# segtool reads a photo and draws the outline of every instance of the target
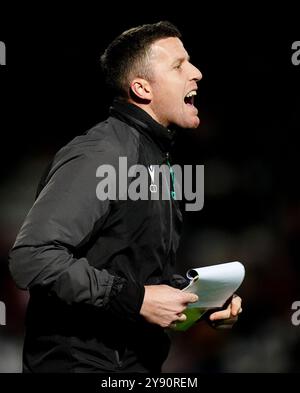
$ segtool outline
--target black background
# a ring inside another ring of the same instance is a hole
[[[201,121],[200,129],[180,132],[173,157],[182,164],[205,164],[205,203],[203,211],[185,214],[185,228],[180,255],[180,271],[189,267],[241,259],[246,268],[246,279],[240,292],[244,301],[244,312],[238,326],[230,333],[215,332],[205,326],[199,326],[173,339],[175,344],[165,371],[269,371],[274,372],[299,371],[300,349],[299,328],[291,323],[291,304],[300,299],[299,279],[300,239],[299,151],[300,67],[292,64],[292,43],[300,39],[295,7],[287,4],[262,10],[260,6],[219,6],[214,3],[209,11],[202,2],[166,6],[164,11],[160,3],[146,3],[102,5],[96,10],[72,6],[66,10],[24,6],[8,11],[0,5],[0,40],[7,44],[7,66],[0,66],[1,192],[1,280],[0,299],[7,305],[7,326],[0,328],[0,336],[12,343],[12,349],[23,333],[24,306],[27,298],[16,290],[7,273],[7,253],[32,202],[37,181],[52,154],[71,139],[106,117],[112,98],[104,85],[99,66],[99,57],[111,40],[125,29],[144,23],[168,20],[177,25],[183,36],[183,41],[192,61],[203,73],[197,100]],[[5,370],[5,355],[1,355],[0,367]]]

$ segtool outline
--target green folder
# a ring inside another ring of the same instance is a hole
[[[187,317],[186,321],[178,322],[176,322],[176,326],[171,330],[180,331],[185,331],[191,327],[193,325],[204,315],[207,310],[208,309],[198,308],[187,308],[184,312],[184,313]]]

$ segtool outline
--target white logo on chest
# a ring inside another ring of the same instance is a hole
[[[151,193],[153,193],[157,192],[157,187],[154,182],[155,174],[155,169],[153,165],[149,165],[148,168],[149,173],[151,178],[151,183],[149,188]]]

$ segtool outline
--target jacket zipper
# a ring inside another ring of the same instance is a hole
[[[120,359],[119,351],[117,350],[115,350],[115,355],[118,369],[119,368],[123,367],[122,366],[122,361]]]
[[[170,254],[171,250],[173,234],[173,216],[172,211],[173,213],[172,206],[172,197],[173,199],[172,191],[173,193],[173,190],[175,195],[174,182],[174,177],[173,169],[171,173],[171,168],[169,160],[169,152],[166,152],[165,158],[170,170],[171,176],[171,180],[172,186],[171,197],[169,198],[169,202],[170,220],[170,232],[169,230],[170,235],[168,249],[167,256]]]

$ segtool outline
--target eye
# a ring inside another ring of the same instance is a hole
[[[180,63],[174,66],[176,67],[173,68],[177,69],[181,69],[182,67],[182,63]]]

